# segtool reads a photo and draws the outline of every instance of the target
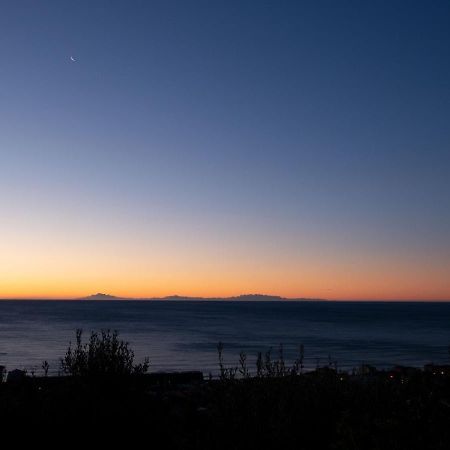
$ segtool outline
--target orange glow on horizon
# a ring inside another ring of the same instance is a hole
[[[57,274],[50,280],[42,275],[18,277],[14,279],[2,280],[0,298],[19,299],[69,299],[78,298],[101,292],[120,297],[139,298],[155,298],[176,295],[191,297],[228,297],[255,293],[269,295],[277,295],[288,298],[318,298],[332,300],[422,300],[442,301],[450,300],[450,295],[444,283],[431,279],[431,284],[425,285],[425,276],[419,277],[398,274],[389,278],[382,274],[362,277],[352,273],[330,273],[322,272],[322,276],[313,272],[303,271],[303,278],[291,273],[280,274],[277,270],[248,274],[232,273],[225,276],[218,273],[190,273],[169,275],[153,272],[153,275],[116,273],[78,276],[64,276]]]
[[[267,235],[230,233],[225,246],[221,229],[215,234],[209,230],[187,230],[183,235],[176,230],[153,230],[152,239],[134,232],[128,236],[109,234],[104,231],[94,233],[80,232],[69,235],[56,226],[53,230],[33,230],[32,236],[24,229],[19,235],[16,228],[5,234],[0,257],[0,298],[78,298],[101,292],[121,297],[146,298],[176,295],[195,297],[225,297],[254,293],[294,298],[302,297],[341,300],[450,300],[449,268],[445,252],[423,255],[419,258],[412,258],[408,252],[392,252],[390,248],[380,249],[345,245],[334,246],[320,237],[307,235],[301,239],[294,236],[276,235],[269,239]]]

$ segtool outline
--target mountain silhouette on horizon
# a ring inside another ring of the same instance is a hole
[[[218,300],[231,301],[235,300],[248,301],[268,301],[287,300],[289,299],[279,296],[268,295],[262,294],[242,294],[242,295],[226,297],[194,297],[175,295],[166,296],[161,299],[164,300]]]
[[[285,301],[300,300],[304,301],[313,300],[322,300],[324,299],[308,298],[288,298],[280,296],[261,294],[245,294],[236,296],[224,297],[196,297],[173,295],[162,297],[137,298],[125,297],[118,297],[113,295],[102,293],[97,293],[95,294],[80,298],[79,300],[150,300],[173,301],[190,301],[201,300],[208,301],[206,300],[219,301]]]
[[[82,296],[81,300],[125,300],[126,298],[121,297],[117,297],[112,295],[101,293],[97,293],[89,296],[83,297]]]

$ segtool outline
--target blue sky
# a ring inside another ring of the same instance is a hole
[[[10,243],[54,242],[54,251],[71,260],[71,249],[59,244],[58,234],[86,246],[87,254],[98,241],[102,251],[122,243],[115,251],[131,262],[135,250],[143,266],[148,263],[150,271],[165,251],[184,262],[201,258],[212,263],[191,270],[199,280],[213,275],[222,280],[204,291],[233,293],[257,287],[258,275],[274,273],[272,282],[260,289],[271,292],[286,284],[285,294],[313,294],[316,278],[302,273],[305,266],[316,257],[317,275],[323,263],[328,285],[336,273],[336,296],[370,296],[370,288],[352,291],[348,285],[365,285],[360,265],[373,274],[372,257],[378,258],[379,277],[369,283],[381,297],[413,295],[415,286],[408,279],[433,269],[434,276],[423,279],[424,296],[450,297],[446,274],[450,274],[450,183],[448,177],[450,157],[448,120],[450,116],[449,2],[374,2],[118,1],[13,1],[4,3],[0,20],[0,183],[4,234]],[[42,259],[42,248],[30,252],[28,265],[17,264],[7,272],[16,280],[8,293],[17,291],[17,280],[38,279],[35,267],[44,264],[48,269],[38,290],[56,292],[50,285],[54,262]],[[397,267],[404,277],[398,281],[399,291],[383,285],[383,267]],[[249,276],[234,283],[232,270],[227,278],[221,260],[225,257]],[[143,294],[163,291],[157,280],[137,282]],[[292,268],[292,279],[277,279],[274,264]],[[106,270],[99,284],[108,289],[108,273],[115,274],[117,267]],[[342,263],[355,275],[342,282]],[[116,289],[124,292],[132,281],[126,276]],[[196,291],[175,278],[174,288]],[[256,255],[241,267],[244,254]],[[83,267],[68,266],[68,270],[82,273]],[[175,269],[168,263],[166,273]]]

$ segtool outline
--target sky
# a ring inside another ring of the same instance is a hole
[[[121,296],[144,297],[171,295],[224,296],[252,293],[335,299],[450,299],[450,3],[445,0],[430,1],[196,1],[38,1],[5,0],[0,18],[0,298],[71,298],[102,291]]]

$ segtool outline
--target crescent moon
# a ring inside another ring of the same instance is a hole
[[[77,61],[76,60],[73,56],[70,56],[70,60],[73,62]]]

